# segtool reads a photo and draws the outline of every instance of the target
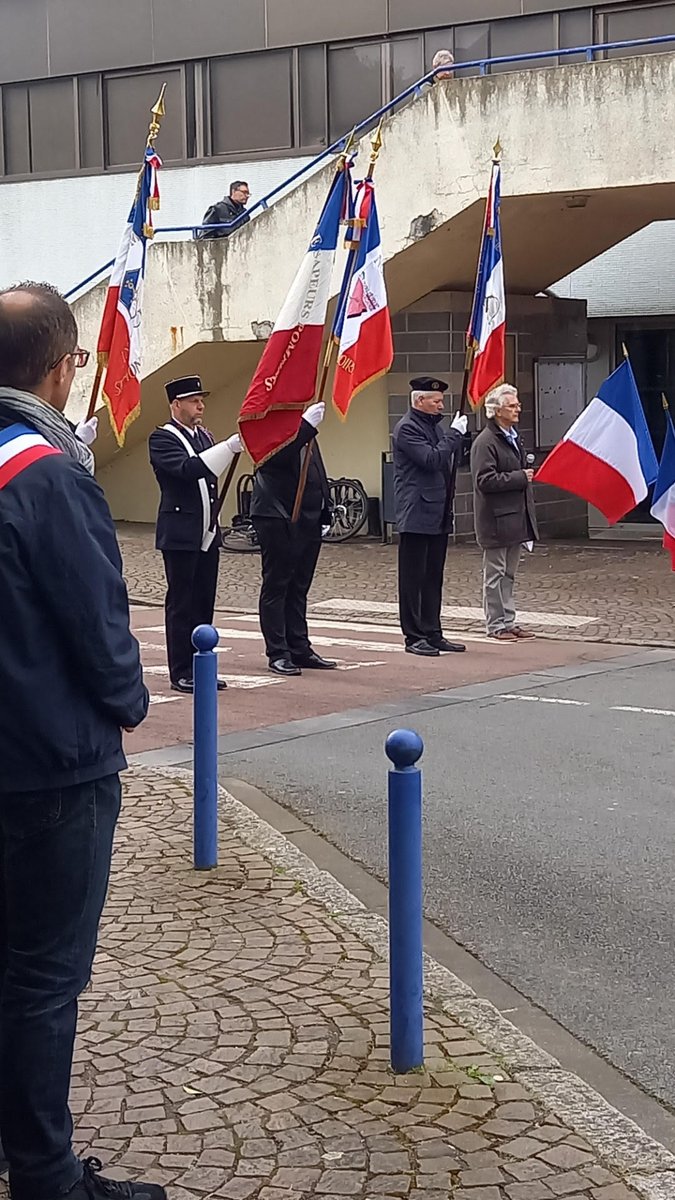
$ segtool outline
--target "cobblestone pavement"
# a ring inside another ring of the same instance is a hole
[[[426,1016],[426,1069],[395,1078],[388,1069],[387,966],[358,931],[374,920],[335,880],[314,868],[293,846],[232,799],[221,806],[220,868],[207,874],[191,871],[190,794],[186,780],[137,768],[126,776],[125,805],[116,843],[111,891],[104,917],[92,988],[83,997],[72,1092],[79,1151],[99,1155],[109,1175],[159,1179],[173,1200],[212,1196],[241,1200],[296,1200],[307,1196],[426,1200],[542,1200],[570,1196],[595,1200],[629,1200],[637,1194],[652,1200],[673,1195],[675,1158],[607,1107],[610,1133],[599,1148],[568,1126],[509,1074],[506,1064],[524,1051],[490,1049],[453,1015],[452,1002],[429,999]],[[455,1006],[481,1006],[469,990],[456,981]],[[534,1055],[525,1065],[557,1065],[529,1042]],[[504,1030],[516,1031],[492,1009]],[[618,1121],[619,1138],[611,1135],[611,1120]]]
[[[519,574],[517,596],[519,607],[541,613],[582,615],[591,619],[575,631],[575,637],[593,641],[615,640],[633,643],[675,644],[675,576],[658,542],[587,543],[544,543],[524,558]],[[358,538],[341,546],[324,546],[310,600],[312,604],[321,603],[323,615],[330,611],[325,602],[334,599],[390,604],[396,601],[396,548]],[[119,525],[119,531],[130,594],[134,600],[154,604],[162,603],[165,589],[161,557],[153,550],[153,528],[142,525]],[[257,605],[260,564],[259,555],[222,553],[218,600],[219,608],[254,609]],[[446,569],[445,600],[447,605],[480,606],[480,552],[474,545],[451,546]],[[461,617],[452,620],[453,628],[481,629],[481,623]],[[373,614],[378,622],[396,619],[378,610]],[[364,620],[363,608],[355,608],[353,615]],[[344,604],[338,610],[343,618],[350,615]],[[556,636],[550,627],[541,626],[541,632]],[[565,629],[561,621],[557,621],[558,635]]]

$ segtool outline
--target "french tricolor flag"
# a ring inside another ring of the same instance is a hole
[[[491,389],[505,380],[505,351],[506,307],[500,217],[501,163],[496,159],[493,164],[486,208],[473,306],[467,336],[467,347],[473,358],[467,388],[469,399],[474,408],[480,406]]]
[[[350,161],[338,167],[310,244],[278,316],[242,405],[239,417],[239,429],[242,440],[255,465],[259,465],[297,436],[304,407],[314,396],[317,372],[341,222],[352,214]]]
[[[334,405],[341,416],[346,418],[352,398],[367,385],[388,371],[393,361],[393,342],[384,275],[380,233],[373,182],[367,178],[359,186],[357,197],[357,211],[356,228],[361,230],[352,276],[348,289],[340,299],[335,334],[339,344],[332,396]]]
[[[616,523],[646,497],[649,487],[657,478],[658,464],[631,366],[627,358],[602,385],[597,394],[545,460],[535,475],[535,481],[553,485],[580,497],[601,511],[610,523]]]
[[[675,431],[671,417],[667,412],[667,428],[661,460],[653,494],[651,513],[664,527],[663,547],[670,552],[673,572],[675,569]]]
[[[123,446],[128,425],[140,414],[141,386],[141,341],[143,294],[147,240],[153,236],[152,211],[159,209],[158,171],[162,164],[155,150],[149,145],[145,153],[144,164],[139,175],[136,194],[112,272],[104,309],[97,347],[99,368],[107,370],[102,392],[109,410],[112,427],[118,444]]]

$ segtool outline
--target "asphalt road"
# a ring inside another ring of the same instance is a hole
[[[515,687],[513,699],[496,694],[449,703],[410,699],[410,713],[393,723],[391,717],[330,729],[306,736],[293,736],[244,752],[236,750],[221,757],[222,775],[247,780],[296,813],[339,848],[383,879],[386,875],[385,772],[382,744],[395,723],[417,729],[425,740],[424,774],[425,914],[501,976],[648,1091],[675,1108],[675,663],[656,655],[650,665],[627,668],[616,662],[598,663],[596,674]],[[660,713],[618,711],[617,706],[666,710]]]

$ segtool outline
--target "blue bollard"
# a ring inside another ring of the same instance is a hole
[[[193,656],[194,694],[193,698],[194,750],[194,849],[193,854],[195,870],[205,870],[216,868],[218,861],[217,841],[218,835],[218,775],[217,752],[218,721],[217,696],[217,656],[213,651],[219,640],[217,630],[211,625],[204,624],[195,628],[191,637],[196,650]]]
[[[415,765],[423,753],[423,741],[416,732],[400,729],[388,736],[385,746],[386,754],[393,764],[388,776],[389,880],[390,1007],[391,1068],[397,1074],[424,1066],[422,894],[422,857],[421,770]]]

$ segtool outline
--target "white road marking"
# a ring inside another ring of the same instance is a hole
[[[590,702],[581,701],[572,699],[550,697],[519,694],[500,694],[499,698],[503,699],[550,704],[576,706],[589,706]]]
[[[675,717],[675,710],[666,710],[653,708],[630,706],[612,706],[610,711],[615,711],[642,714]]]
[[[312,612],[322,609],[359,613],[384,613],[394,615],[398,614],[398,605],[394,602],[380,602],[343,598],[337,598],[313,603],[310,607]],[[525,624],[532,624],[543,627],[581,628],[596,621],[597,617],[556,613],[519,611],[518,618]],[[484,610],[478,607],[454,605],[444,605],[442,609],[442,617],[449,623],[453,618],[484,622]]]
[[[278,684],[282,682],[281,678],[264,675],[230,674],[228,671],[227,678],[228,688],[234,688],[247,689]],[[143,666],[144,675],[154,675],[168,677],[168,667],[160,665]]]
[[[150,705],[161,704],[175,701],[180,699],[181,695],[173,695],[169,696],[159,695],[150,695],[149,703]]]

